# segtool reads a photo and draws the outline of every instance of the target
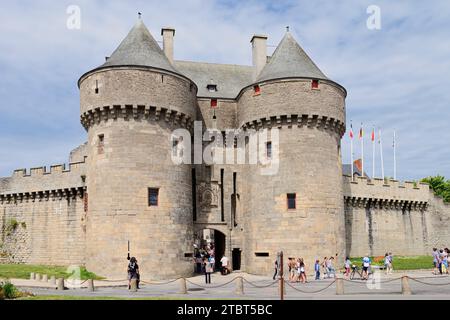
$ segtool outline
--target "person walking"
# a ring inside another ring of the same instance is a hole
[[[204,259],[203,263],[204,267],[205,275],[205,283],[207,284],[211,284],[211,272],[212,274],[214,270],[209,260],[209,258],[207,255]]]
[[[275,280],[278,273],[278,260],[277,258],[274,262],[274,271],[273,280]]]
[[[128,288],[130,291],[131,287],[131,282],[132,280],[136,280],[137,284],[137,288],[139,289],[139,267],[137,263],[137,259],[134,257],[132,257],[128,265],[127,271],[128,275],[128,279],[129,283]]]
[[[300,272],[299,279],[301,283],[306,283],[307,281],[305,266],[305,264],[303,258],[300,258],[299,264]]]
[[[351,267],[351,262],[349,258],[350,257],[346,257],[345,264],[344,262],[345,273],[345,277],[348,279],[350,277]]]
[[[315,280],[320,280],[320,261],[318,260],[317,259],[314,266],[315,274]]]
[[[201,252],[197,252],[195,258],[196,268],[196,272],[197,274],[201,274],[202,272],[202,257],[200,253]]]
[[[324,257],[323,261],[321,266],[322,266],[323,271],[324,275],[324,279],[327,278],[329,278],[328,267],[327,268],[328,264],[328,258],[326,257]]]
[[[389,253],[389,260],[390,272],[388,273],[392,274],[393,270],[393,255],[390,251]]]
[[[327,268],[329,276],[329,277],[333,276],[333,278],[336,278],[336,273],[335,268],[333,263],[334,261],[334,257],[330,257],[327,262]]]
[[[434,269],[433,271],[434,275],[437,275],[439,271],[439,253],[437,248],[433,248],[433,252],[432,253]]]
[[[386,272],[386,275],[390,274],[390,270],[391,266],[390,258],[388,253],[386,253],[384,259],[384,264]]]

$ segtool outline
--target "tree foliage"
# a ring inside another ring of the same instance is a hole
[[[429,184],[431,189],[436,193],[434,194],[441,196],[444,200],[446,203],[450,203],[450,180],[446,180],[445,177],[439,175],[435,177],[430,177],[423,179],[422,178],[422,182]]]

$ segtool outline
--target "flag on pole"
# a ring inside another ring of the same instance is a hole
[[[363,177],[365,176],[364,169],[364,134],[363,125],[361,122],[361,127],[359,135],[359,137],[361,141],[361,176]]]
[[[351,123],[350,130],[350,131],[349,135],[352,140],[354,137],[353,128]]]

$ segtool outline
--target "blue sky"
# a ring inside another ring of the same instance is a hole
[[[327,76],[348,89],[347,110],[348,127],[352,119],[355,132],[364,122],[368,136],[372,126],[381,127],[383,134],[386,175],[393,176],[392,135],[396,128],[398,139],[398,178],[410,180],[440,173],[450,178],[450,89],[450,1],[435,1],[431,4],[417,1],[263,1],[171,1],[133,1],[105,0],[39,1],[1,1],[0,13],[0,176],[10,176],[14,169],[41,166],[67,162],[69,151],[86,141],[86,133],[79,123],[79,94],[76,82],[83,73],[103,63],[105,56],[109,56],[134,24],[139,10],[153,35],[159,41],[161,26],[176,27],[175,59],[251,65],[251,49],[249,41],[255,32],[269,35],[269,45],[277,45],[284,33],[287,24],[298,41]],[[370,30],[366,28],[367,7],[373,4],[381,8],[381,30]],[[78,5],[81,10],[81,30],[70,30],[66,28],[67,15],[66,10],[69,5]],[[350,157],[348,133],[343,140],[343,160],[348,164]],[[365,145],[366,167],[371,174],[371,146],[368,138]],[[355,141],[355,157],[360,155],[359,142]]]

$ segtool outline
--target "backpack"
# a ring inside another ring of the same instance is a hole
[[[132,273],[136,273],[137,268],[137,264],[135,263],[130,263],[128,267],[128,272]]]

